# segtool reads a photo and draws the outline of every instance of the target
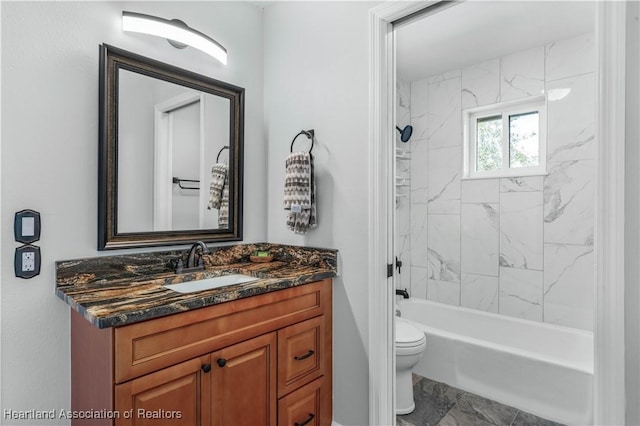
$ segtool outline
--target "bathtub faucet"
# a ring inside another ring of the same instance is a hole
[[[410,298],[409,294],[406,289],[402,290],[396,289],[395,292],[396,295],[400,295],[403,296],[404,299],[406,299]]]

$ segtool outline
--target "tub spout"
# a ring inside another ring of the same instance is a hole
[[[395,292],[396,295],[400,295],[403,296],[404,299],[406,299],[410,298],[408,291],[406,289],[402,290],[396,289]]]

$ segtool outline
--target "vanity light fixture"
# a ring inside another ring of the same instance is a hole
[[[122,21],[123,31],[128,31],[148,34],[160,37],[165,38],[176,48],[183,48],[187,46],[191,46],[204,52],[212,56],[225,65],[227,64],[227,51],[222,45],[210,37],[198,31],[191,28],[183,22],[177,19],[169,20],[145,14],[123,11],[122,14]]]

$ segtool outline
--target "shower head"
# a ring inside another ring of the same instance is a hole
[[[411,125],[408,125],[403,128],[405,129],[400,129],[397,125],[396,128],[400,133],[400,137],[402,142],[408,142],[412,134],[413,129]]]

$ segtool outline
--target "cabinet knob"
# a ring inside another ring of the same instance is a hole
[[[227,360],[223,358],[219,358],[218,360],[217,358],[217,363],[220,367],[224,367],[226,364]]]
[[[211,365],[209,364],[206,364],[202,365],[201,369],[206,373],[210,372],[211,370]]]
[[[309,413],[309,415],[307,419],[300,423],[296,422],[293,424],[296,426],[303,426],[307,424],[312,421],[315,417],[316,416],[312,413]]]

